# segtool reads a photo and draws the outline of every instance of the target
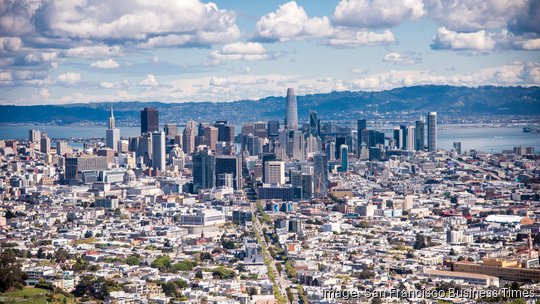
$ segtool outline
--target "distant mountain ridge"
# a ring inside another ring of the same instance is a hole
[[[484,86],[476,88],[452,86],[424,85],[398,88],[390,90],[374,92],[336,92],[298,96],[299,117],[303,118],[307,117],[309,110],[316,110],[323,119],[354,119],[375,111],[379,113],[423,113],[430,111],[459,115],[479,115],[484,114],[507,115],[540,115],[540,87],[508,87]],[[267,97],[259,100],[244,100],[229,102],[196,102],[170,103],[133,101],[129,102],[117,102],[83,103],[64,105],[46,105],[24,106],[0,105],[0,123],[46,123],[71,124],[83,121],[99,123],[107,121],[109,105],[113,105],[117,121],[135,124],[139,121],[141,108],[154,107],[160,109],[160,122],[183,122],[189,119],[204,121],[227,120],[233,122],[279,119],[283,118],[285,111],[285,97]]]

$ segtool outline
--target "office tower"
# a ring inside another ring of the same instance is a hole
[[[67,144],[65,141],[58,140],[56,143],[56,151],[58,155],[65,155],[67,152],[68,145]]]
[[[51,145],[51,141],[47,134],[48,133],[44,131],[43,133],[42,131],[40,142],[40,150],[41,152],[46,154],[50,153]]]
[[[231,188],[235,188],[234,179],[233,174],[227,173],[218,173],[217,176],[216,187],[222,187]]]
[[[84,171],[97,170],[104,170],[108,169],[107,157],[99,156],[90,156],[87,155],[79,157],[67,157],[65,161],[65,173],[64,180],[72,180],[79,179],[79,173]]]
[[[327,158],[325,154],[318,152],[313,155],[314,171],[314,188],[313,193],[316,198],[324,197],[327,195],[328,181],[328,169]]]
[[[341,167],[340,170],[342,172],[347,172],[349,163],[348,162],[348,157],[349,149],[347,145],[341,145],[340,148]]]
[[[162,131],[152,132],[152,167],[154,170],[163,171],[166,169],[166,150],[165,152],[166,142],[165,133]]]
[[[435,112],[430,112],[428,115],[428,151],[433,152],[437,151],[437,113]]]
[[[321,143],[319,137],[316,137],[312,135],[309,135],[306,139],[306,155],[309,154],[320,151],[321,149]]]
[[[268,131],[268,137],[270,138],[274,138],[278,137],[279,133],[279,121],[273,120],[274,121],[270,121],[267,123]]]
[[[290,137],[287,146],[288,151],[287,151],[290,158],[294,160],[304,160],[305,153],[304,152],[304,148],[305,146],[304,141],[304,137],[301,131],[295,131],[290,133]]]
[[[336,137],[335,146],[335,159],[341,159],[340,149],[342,145],[346,145],[346,138],[342,136],[338,136],[340,137]]]
[[[190,154],[195,150],[195,136],[194,129],[192,129],[186,126],[186,127],[183,132],[183,138],[182,147],[185,153]]]
[[[196,130],[198,125],[196,121],[190,120],[189,119],[186,123],[186,128],[188,128],[192,130]]]
[[[367,139],[363,137],[364,133],[364,130],[367,130],[367,121],[364,119],[360,119],[358,120],[357,121],[357,137],[358,137],[357,141],[358,149],[358,153],[360,153],[362,143],[368,144]]]
[[[293,88],[288,88],[287,92],[286,101],[286,111],[285,128],[288,130],[293,130],[293,131],[298,129],[298,121],[297,100]]]
[[[117,151],[118,147],[117,143],[120,139],[120,130],[116,128],[115,127],[115,120],[112,105],[110,107],[110,112],[108,124],[108,127],[106,131],[106,146],[111,149]]]
[[[134,152],[138,153],[139,151],[139,137],[130,137],[128,140],[128,151],[130,152]]]
[[[461,142],[453,142],[453,149],[458,153],[456,154],[461,155],[462,153],[462,147]]]
[[[141,134],[149,132],[155,132],[159,131],[159,117],[158,110],[154,108],[143,108],[145,109],[141,111]]]
[[[401,147],[402,135],[402,129],[400,128],[398,128],[393,130],[393,134],[394,144],[395,148],[399,149]]]
[[[28,140],[31,142],[36,142],[40,140],[41,136],[41,132],[38,130],[29,130],[29,136]]]
[[[193,165],[193,179],[194,191],[197,192],[202,189],[209,189],[215,187],[215,177],[216,173],[215,162],[215,156],[211,154],[211,150],[206,147],[193,153],[192,159]]]
[[[265,178],[264,183],[285,185],[285,166],[284,162],[280,161],[269,161],[265,163],[265,167],[264,169],[265,171],[264,176]]]
[[[215,150],[216,145],[218,138],[218,130],[216,127],[210,126],[206,126],[204,127],[203,128],[203,135],[204,139],[203,143],[208,146],[211,150]]]
[[[408,136],[407,130],[407,126],[403,125],[401,125],[400,128],[401,134],[400,132],[401,137],[400,140],[400,144],[399,148],[403,150],[406,150],[407,146],[407,134]]]
[[[222,155],[220,156],[216,156],[215,161],[215,169],[216,175],[225,174],[231,174],[233,178],[233,186],[230,186],[236,190],[242,189],[242,161],[240,156],[232,155]]]
[[[176,124],[165,124],[164,127],[165,136],[170,140],[174,139],[178,134],[178,128]]]
[[[421,120],[417,120],[415,123],[415,150],[420,151],[424,149],[425,145],[425,135],[424,126],[425,124],[422,118]]]
[[[234,127],[233,125],[229,125],[228,126],[227,121],[215,121],[217,122],[213,125],[218,129],[218,142],[234,142],[235,136]]]
[[[250,135],[245,136],[245,151],[247,151],[250,156],[257,156],[262,152],[260,148],[260,144],[259,137],[250,134]]]
[[[335,161],[336,159],[336,152],[335,154],[336,148],[336,143],[335,141],[331,141],[326,144],[325,153],[326,151],[327,160],[330,161]]]
[[[407,131],[406,144],[406,149],[410,151],[414,151],[415,149],[415,127],[413,126],[407,126],[406,131]]]
[[[143,158],[143,163],[148,166],[152,165],[151,164],[152,156],[152,137],[150,133],[144,133],[139,139],[139,145],[137,153],[138,156]]]
[[[317,112],[315,111],[310,111],[309,114],[309,134],[313,136],[318,137],[320,132],[320,122],[317,117]]]
[[[264,138],[268,137],[267,124],[266,122],[260,122],[260,121],[254,123],[254,130],[255,128],[254,134],[260,138]]]
[[[313,176],[312,174],[308,174],[301,172],[291,172],[291,184],[295,187],[300,188],[302,189],[301,194],[301,199],[308,199],[313,197],[313,191],[314,185],[313,180]]]
[[[378,145],[384,145],[385,143],[385,136],[384,132],[381,132],[373,130],[366,130],[368,131],[367,133],[368,137],[369,147],[372,147]]]
[[[262,155],[261,160],[262,164],[262,168],[264,168],[265,168],[265,166],[266,162],[273,161],[274,161],[277,159],[276,154],[270,153],[266,153]],[[265,178],[265,170],[263,169],[262,172],[262,179],[264,182]]]

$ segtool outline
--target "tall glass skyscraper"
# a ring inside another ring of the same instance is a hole
[[[194,153],[192,157],[193,167],[193,177],[194,191],[196,192],[202,189],[207,189],[215,187],[215,178],[216,174],[215,161],[215,156],[211,154],[211,151],[204,149]]]
[[[424,126],[425,124],[423,119],[415,121],[415,150],[419,151],[424,150],[425,144],[425,135]]]
[[[159,117],[158,110],[154,108],[143,108],[145,109],[141,111],[141,135],[142,133],[151,132],[155,132],[159,131]]]
[[[152,133],[152,166],[154,170],[164,171],[166,168],[166,160],[165,162],[166,154],[166,143],[165,134],[163,131],[160,131]]]
[[[428,151],[433,152],[437,150],[437,113],[435,112],[430,112],[428,115]]]
[[[319,136],[320,128],[320,123],[317,117],[317,112],[313,111],[310,111],[309,114],[309,131],[311,135],[317,137]]]
[[[328,184],[328,167],[327,158],[325,154],[321,152],[318,152],[313,155],[314,169],[314,197],[322,197],[326,196],[327,192]]]
[[[298,121],[297,100],[293,88],[288,88],[287,92],[286,103],[286,112],[285,127],[288,131],[289,130],[293,131],[298,129]]]
[[[349,150],[347,145],[341,145],[340,148],[341,162],[341,166],[340,171],[343,172],[347,172],[348,170],[348,150]]]

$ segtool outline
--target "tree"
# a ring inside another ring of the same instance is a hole
[[[0,291],[3,292],[22,286],[24,282],[25,276],[17,259],[13,251],[5,251],[0,254]]]
[[[89,230],[87,231],[86,231],[84,236],[85,238],[89,238],[93,237],[93,232]]]
[[[279,275],[281,275],[281,273],[283,269],[281,264],[277,262],[275,263],[276,269],[277,270]]]
[[[131,255],[126,258],[125,263],[131,266],[135,266],[140,264],[140,260],[138,255]]]
[[[231,240],[227,239],[223,239],[221,243],[222,243],[222,247],[225,249],[234,249],[236,248],[235,243]]]
[[[429,242],[430,238],[426,238],[423,234],[419,233],[416,236],[416,238],[413,247],[415,249],[421,249],[425,248],[429,246]]]

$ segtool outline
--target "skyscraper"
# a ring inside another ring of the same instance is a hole
[[[233,188],[236,190],[242,189],[242,162],[240,156],[232,155],[223,155],[219,156],[216,156],[215,165],[216,176],[219,176],[221,174],[232,174],[233,178]]]
[[[215,187],[216,174],[215,161],[215,156],[211,154],[211,150],[207,148],[195,152],[192,157],[193,167],[193,177],[194,191],[196,192],[202,189],[207,189]]]
[[[35,130],[31,129],[33,130],[29,130],[29,141],[31,142],[35,142],[39,141],[41,136],[41,132],[39,130]]]
[[[162,171],[166,169],[166,153],[165,149],[166,145],[165,133],[162,131],[152,132],[152,166],[154,170]]]
[[[194,151],[195,147],[195,133],[194,129],[189,128],[187,125],[183,132],[183,134],[182,141],[183,139],[182,147],[185,153],[190,154]]]
[[[178,128],[176,124],[172,123],[173,124],[165,124],[164,127],[165,137],[166,135],[167,139],[174,139],[177,134],[178,136]]]
[[[268,129],[268,137],[273,138],[274,138],[278,137],[279,133],[279,121],[275,121],[275,120],[273,121],[269,121],[267,125]]]
[[[319,136],[320,128],[320,122],[317,117],[317,112],[314,111],[310,111],[309,114],[309,133],[313,136],[317,137]]]
[[[340,167],[340,171],[343,172],[347,172],[348,170],[348,150],[349,150],[347,145],[342,144],[340,147],[341,169]]]
[[[413,151],[415,150],[415,127],[413,126],[407,126],[406,131],[407,131],[406,146],[406,150]]]
[[[286,111],[285,128],[289,130],[293,130],[293,131],[298,129],[298,121],[297,100],[293,88],[288,88],[287,92],[286,101]]]
[[[120,130],[116,128],[115,127],[115,120],[112,105],[110,107],[110,112],[108,124],[108,128],[106,131],[106,145],[107,147],[116,151],[118,147],[117,143],[120,139]]]
[[[327,193],[328,183],[328,168],[327,159],[326,155],[321,152],[313,154],[314,170],[314,190],[313,192],[315,197],[319,198],[321,197],[325,197]]]
[[[154,108],[143,108],[145,109],[141,111],[141,134],[143,133],[150,132],[154,132],[159,131],[159,117],[158,110]]]
[[[430,112],[428,115],[428,151],[433,152],[437,150],[437,113],[435,112]]]
[[[367,121],[364,119],[360,119],[356,121],[357,125],[356,128],[358,132],[357,134],[358,138],[358,143],[357,141],[358,147],[358,153],[360,153],[360,148],[362,145],[362,143],[368,144],[367,139],[363,137],[365,136],[363,134],[365,133],[364,130],[367,130]]]
[[[265,175],[264,173],[265,178],[264,182],[267,183],[274,184],[278,184],[282,185],[285,184],[285,166],[284,162],[280,161],[269,161],[265,163]]]
[[[51,145],[51,141],[46,132],[45,131],[41,133],[40,146],[40,150],[41,152],[46,154],[50,153]]]
[[[425,145],[425,135],[424,126],[425,124],[423,119],[422,119],[415,121],[415,150],[419,151],[424,149]]]

